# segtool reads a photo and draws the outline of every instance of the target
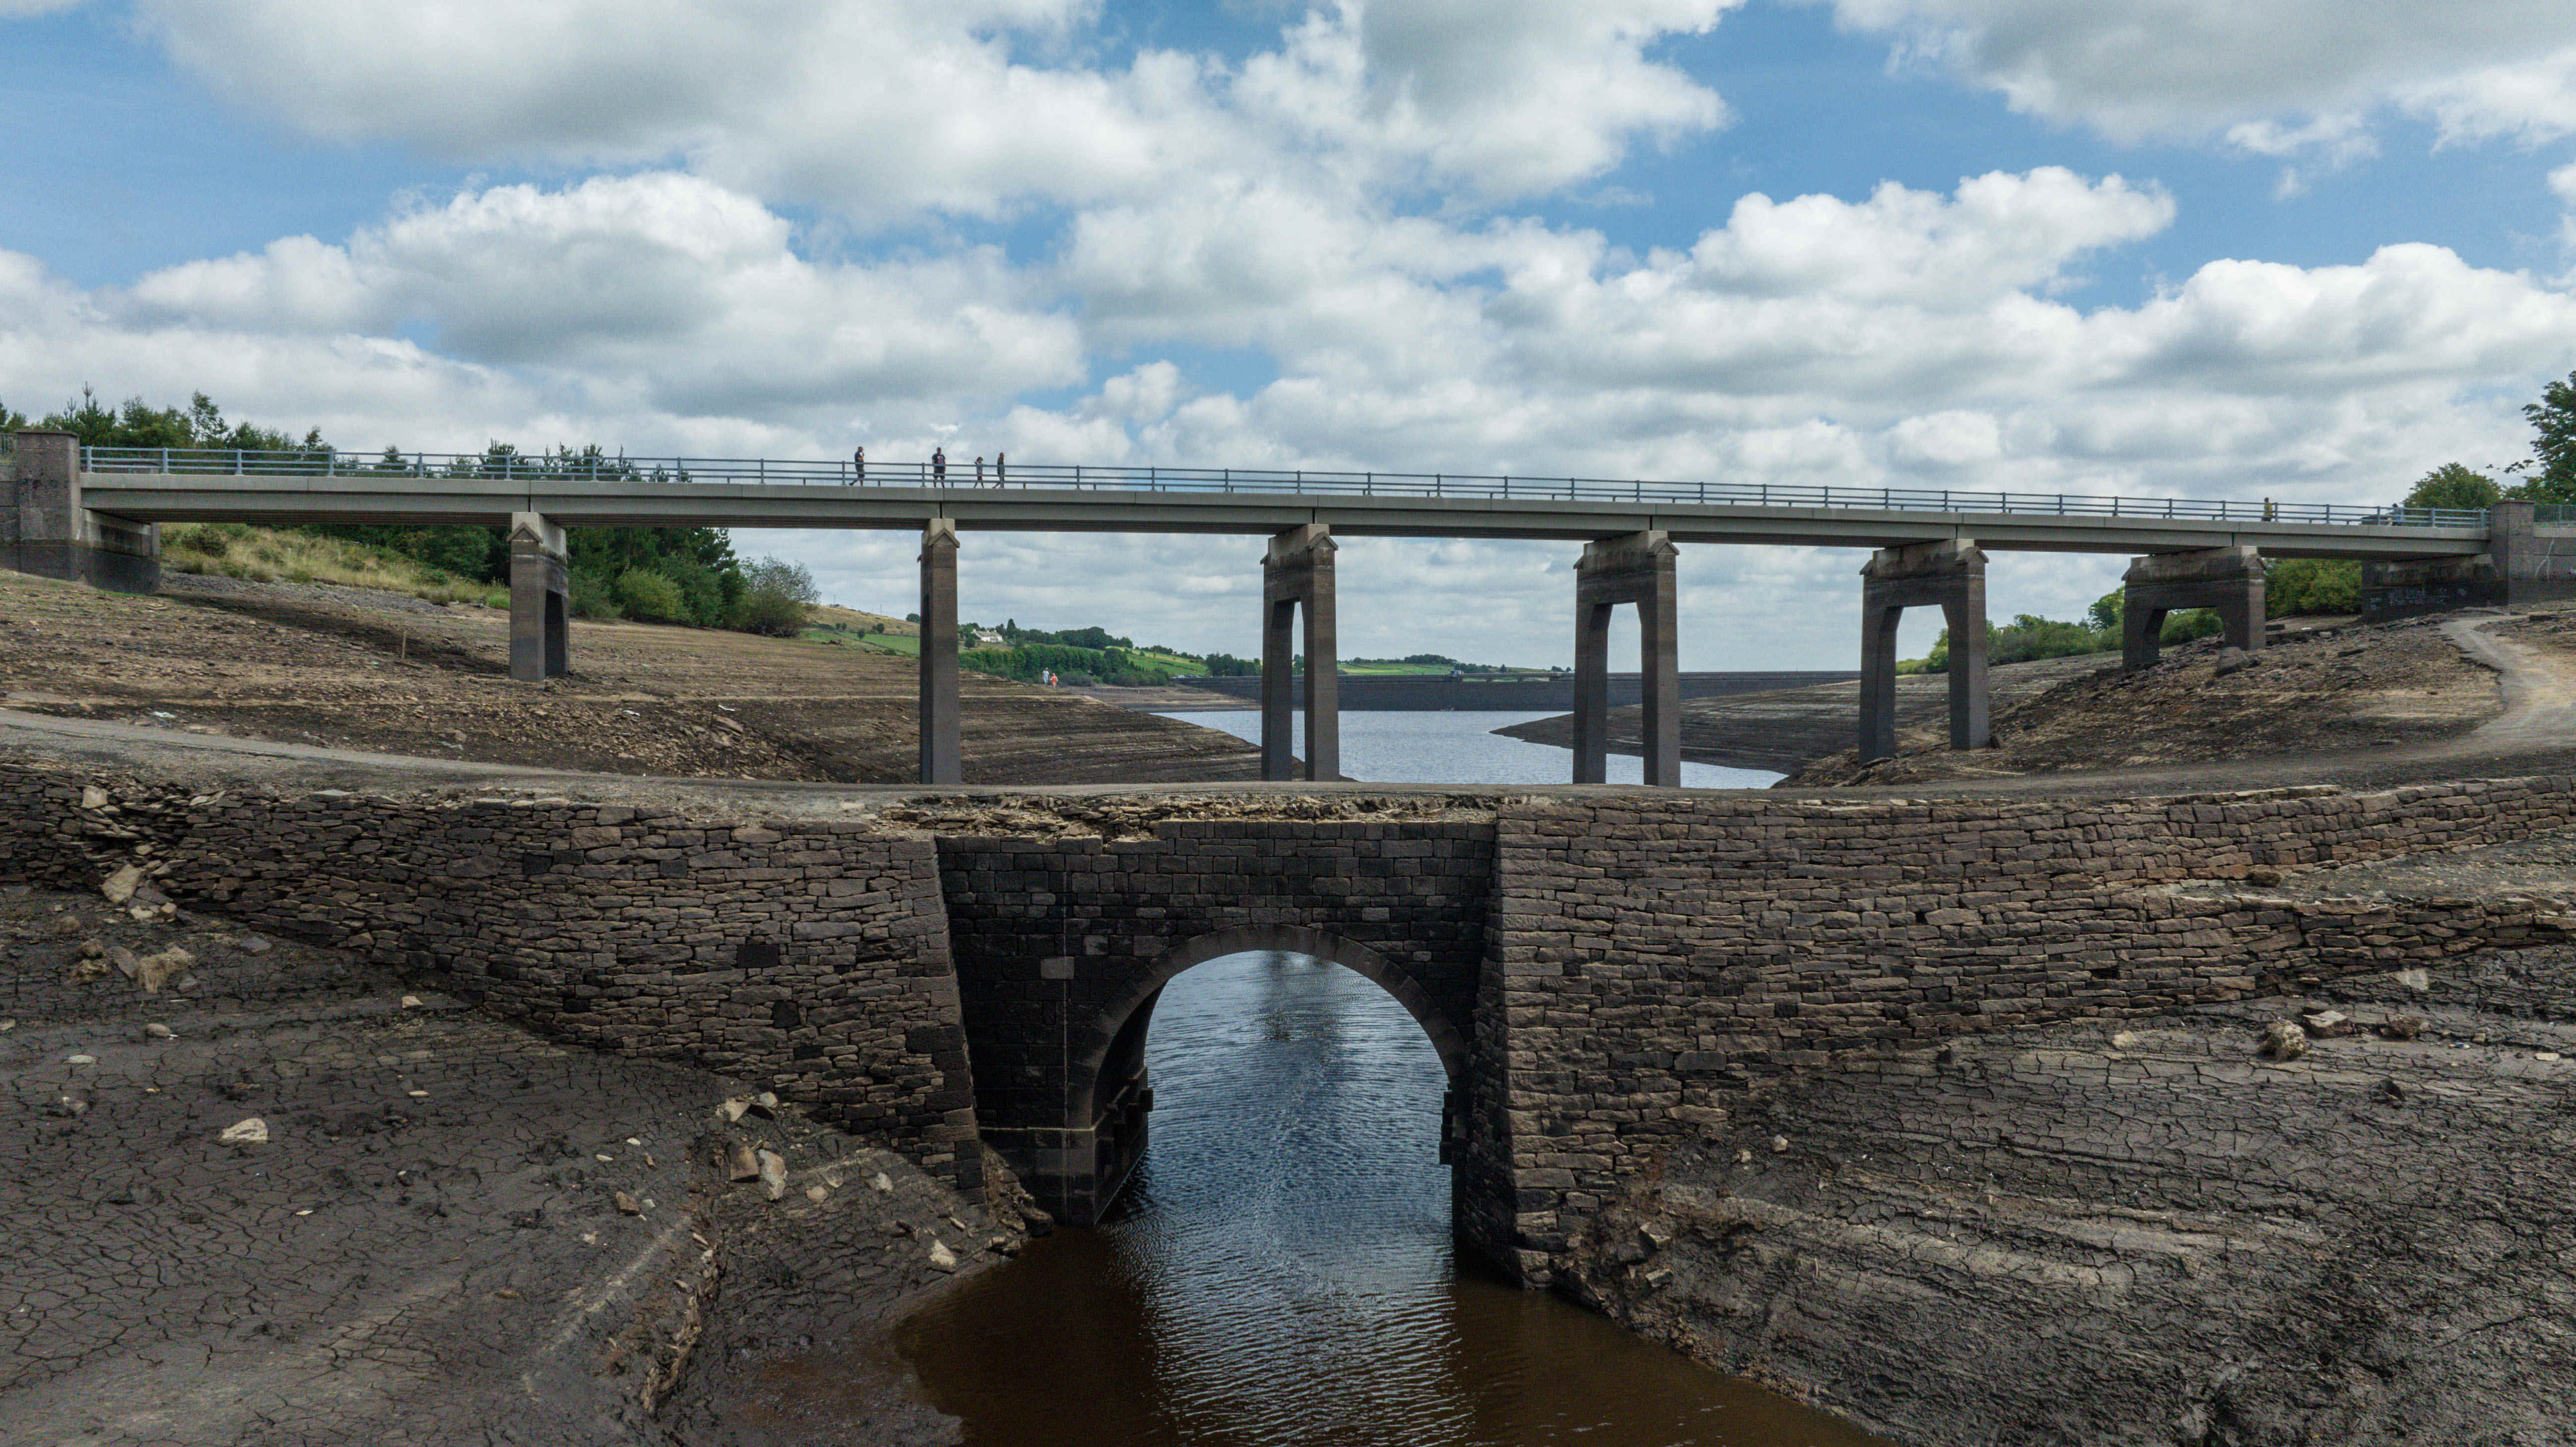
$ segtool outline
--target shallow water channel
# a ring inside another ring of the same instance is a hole
[[[1565,1301],[1500,1284],[1452,1249],[1447,1168],[1436,1163],[1442,1069],[1426,1036],[1399,1004],[1353,971],[1301,956],[1264,952],[1211,960],[1173,981],[1154,1013],[1147,1054],[1157,1100],[1146,1161],[1103,1226],[1055,1233],[1010,1263],[972,1279],[900,1326],[894,1344],[926,1399],[964,1422],[967,1441],[980,1447],[1306,1447],[1507,1447],[1568,1442],[1593,1447],[1843,1447],[1877,1440],[1629,1334]]]

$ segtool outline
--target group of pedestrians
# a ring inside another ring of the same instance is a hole
[[[979,454],[973,461],[975,486],[1003,486],[1007,481],[1007,453],[997,452],[993,457],[988,480],[986,459]],[[948,464],[942,447],[935,447],[929,465],[929,480],[935,485],[945,484]],[[858,446],[853,451],[851,482],[854,486],[867,483],[867,461],[864,446]]]

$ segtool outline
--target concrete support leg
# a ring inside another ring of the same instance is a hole
[[[568,572],[564,531],[536,512],[514,513],[510,530],[511,676],[516,681],[534,683],[569,674],[568,619]]]
[[[1608,749],[1608,636],[1612,609],[1631,602],[1640,609],[1643,779],[1651,787],[1678,787],[1680,777],[1678,648],[1675,562],[1678,550],[1661,531],[1649,531],[1588,543],[1576,567],[1576,646],[1573,783],[1603,783]]]
[[[2523,501],[2502,502],[2489,510],[2489,557],[2506,604],[2513,605],[2564,601],[2576,597],[2576,523],[2560,520],[2539,522],[2536,504]]]
[[[2137,559],[2124,575],[2122,631],[2123,669],[2136,671],[2154,666],[2160,656],[2160,637],[2165,618],[2173,611],[2192,608],[2214,608],[2223,620],[2225,642],[2250,651],[2262,647],[2266,621],[2264,568],[2258,550],[2250,545],[2151,555]]]
[[[106,590],[149,593],[158,586],[157,526],[88,510],[83,504],[80,445],[74,433],[31,429],[0,438],[0,566],[32,574],[82,582]]]
[[[938,517],[925,524],[920,561],[919,751],[920,781],[925,784],[962,784],[962,735],[959,677],[956,560],[958,541],[952,520]]]
[[[1857,747],[1863,761],[1891,757],[1896,753],[1895,682],[1897,626],[1904,608],[1935,605],[1943,610],[1949,638],[1948,690],[1950,746],[1955,749],[1985,748],[1992,743],[1984,587],[1985,555],[1972,541],[1956,539],[1879,550],[1864,568],[1862,675]]]
[[[1337,623],[1335,609],[1334,554],[1337,548],[1325,526],[1310,523],[1275,534],[1264,559],[1264,600],[1262,718],[1262,778],[1281,782],[1295,777],[1294,715],[1297,708],[1294,661],[1299,635],[1295,625],[1298,609],[1303,608],[1302,650],[1306,661],[1302,701],[1306,722],[1305,777],[1314,780],[1338,780]]]

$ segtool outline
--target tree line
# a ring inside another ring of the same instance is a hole
[[[793,637],[802,631],[818,591],[806,567],[776,559],[738,559],[725,529],[678,527],[568,528],[567,561],[571,610],[579,618],[642,621]],[[138,396],[112,408],[85,387],[82,395],[32,425],[74,433],[84,446],[233,450],[335,457],[337,450],[313,427],[300,438],[245,422],[231,422],[204,392],[193,393],[187,408],[154,408]],[[506,585],[509,573],[508,529],[498,525],[418,526],[313,523],[290,530],[357,543],[419,564],[437,580]],[[652,476],[595,445],[530,454],[495,440],[482,453],[439,468],[433,475],[650,480]],[[366,471],[411,475],[420,469],[390,447]],[[0,429],[29,427],[25,416],[0,404]]]

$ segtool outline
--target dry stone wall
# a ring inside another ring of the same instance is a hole
[[[2179,893],[2176,880],[2242,881],[2251,872],[2481,845],[2567,828],[2576,820],[2576,780],[2544,778],[2426,785],[2366,796],[2317,789],[2187,800],[1840,802],[1721,796],[1536,800],[1504,810],[1499,825],[1488,1017],[1503,1019],[1516,1266],[1534,1281],[1556,1272],[1572,1231],[1609,1196],[1769,1075],[1937,1043],[1941,1038],[2087,1017],[2153,1014],[2323,977],[2424,964],[2471,949],[2553,938],[2568,924],[2566,900],[2294,901],[2255,890]]]
[[[399,800],[334,793],[285,798],[254,792],[204,793],[130,780],[91,780],[11,767],[0,771],[0,875],[89,890],[123,865],[142,863],[168,896],[280,934],[344,948],[437,979],[443,988],[575,1043],[686,1062],[760,1082],[838,1125],[882,1137],[933,1172],[971,1186],[980,1179],[972,1089],[931,844],[840,821],[738,826],[631,808],[544,800]]]

